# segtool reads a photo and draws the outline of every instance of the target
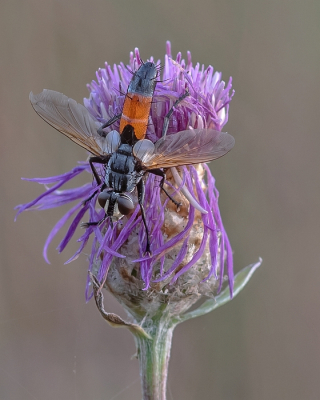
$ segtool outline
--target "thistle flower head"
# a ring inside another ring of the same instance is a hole
[[[108,288],[131,313],[138,319],[156,312],[162,304],[171,304],[171,314],[178,314],[190,307],[202,295],[213,297],[222,287],[224,281],[228,280],[231,296],[233,284],[232,250],[222,222],[218,205],[219,194],[215,186],[215,180],[206,164],[173,167],[167,171],[165,188],[181,206],[179,210],[159,188],[160,178],[152,174],[146,174],[144,207],[146,212],[146,221],[151,239],[151,254],[144,254],[146,235],[136,193],[132,193],[136,205],[132,213],[112,223],[108,219],[98,226],[88,226],[78,241],[80,245],[78,250],[66,263],[75,260],[92,238],[89,269],[98,279],[101,284]],[[233,95],[231,91],[231,77],[227,84],[221,80],[221,73],[214,71],[213,67],[193,65],[189,51],[186,60],[182,59],[180,52],[173,60],[170,45],[168,41],[164,64],[160,69],[160,61],[154,63],[159,67],[158,79],[151,107],[146,138],[155,143],[161,136],[165,117],[176,101],[185,93],[189,93],[173,111],[169,121],[168,136],[187,129],[213,129],[220,131],[228,120],[229,104]],[[18,206],[19,213],[28,209],[42,210],[73,202],[77,202],[57,223],[49,235],[44,247],[44,256],[47,261],[47,249],[54,236],[73,217],[67,232],[58,247],[59,252],[63,251],[82,220],[97,221],[103,217],[105,211],[97,205],[96,184],[88,177],[88,183],[81,187],[64,190],[59,188],[82,172],[90,172],[89,162],[82,162],[71,171],[57,177],[29,179],[46,186],[46,191],[32,202]],[[143,63],[137,48],[130,56],[129,65],[120,64],[112,66],[106,63],[105,68],[97,70],[96,79],[88,85],[90,96],[83,101],[85,106],[97,123],[103,124],[116,115],[121,114],[126,92],[134,71]],[[92,285],[88,274],[86,293],[87,300],[92,296]],[[119,128],[119,122],[115,122],[106,132]],[[105,173],[101,166],[100,175]],[[83,202],[92,196],[91,201]],[[148,61],[155,62],[152,57]]]

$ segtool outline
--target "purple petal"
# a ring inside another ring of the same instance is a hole
[[[72,222],[65,236],[57,248],[59,252],[60,253],[61,253],[69,242],[72,237],[82,218],[88,209],[89,207],[88,203],[87,205],[83,206],[81,210],[78,213]],[[81,205],[83,204],[81,203],[80,203]]]
[[[204,227],[204,231],[202,239],[200,246],[198,250],[194,255],[191,261],[186,264],[180,271],[175,274],[170,283],[170,285],[174,284],[178,278],[190,268],[202,257],[207,240],[208,234],[208,229]]]
[[[176,259],[168,271],[159,278],[153,281],[154,283],[159,282],[164,280],[170,276],[181,263],[184,259],[187,253],[188,247],[188,239],[190,238],[186,238],[178,254]]]
[[[79,203],[76,205],[65,214],[56,224],[49,234],[47,239],[46,240],[43,250],[43,256],[45,260],[49,265],[50,263],[47,254],[47,250],[51,242],[54,237],[63,226],[73,213],[75,213],[82,205],[82,203]]]

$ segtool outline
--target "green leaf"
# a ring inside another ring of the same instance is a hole
[[[251,278],[253,274],[256,270],[262,263],[261,257],[258,262],[250,265],[241,270],[234,278],[234,283],[233,298],[230,298],[229,286],[227,287],[218,295],[213,299],[209,299],[202,303],[200,307],[179,317],[174,320],[174,323],[178,324],[187,320],[193,318],[200,316],[212,311],[217,308],[225,304],[231,300],[241,291]]]

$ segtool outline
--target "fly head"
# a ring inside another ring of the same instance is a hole
[[[134,209],[134,204],[132,199],[129,195],[122,193],[117,193],[111,190],[104,189],[99,195],[98,198],[98,202],[101,207],[105,210],[107,216],[111,217],[115,217],[116,219],[120,219],[123,215],[127,215],[131,213]]]

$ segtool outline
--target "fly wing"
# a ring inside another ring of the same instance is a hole
[[[197,129],[195,130],[188,130],[179,132],[160,139],[155,143],[155,149],[153,154],[144,162],[144,166],[149,169],[156,168],[168,168],[181,165],[186,165],[209,162],[222,156],[231,150],[234,145],[235,141],[233,137],[227,133],[217,131],[209,129]]]
[[[77,144],[95,155],[100,155],[104,152],[101,149],[101,145],[104,138],[100,137],[97,132],[97,125],[85,107],[74,100],[69,98],[61,93],[55,91],[44,89],[40,94],[35,95],[31,92],[29,96],[32,106],[39,116],[53,127]]]

